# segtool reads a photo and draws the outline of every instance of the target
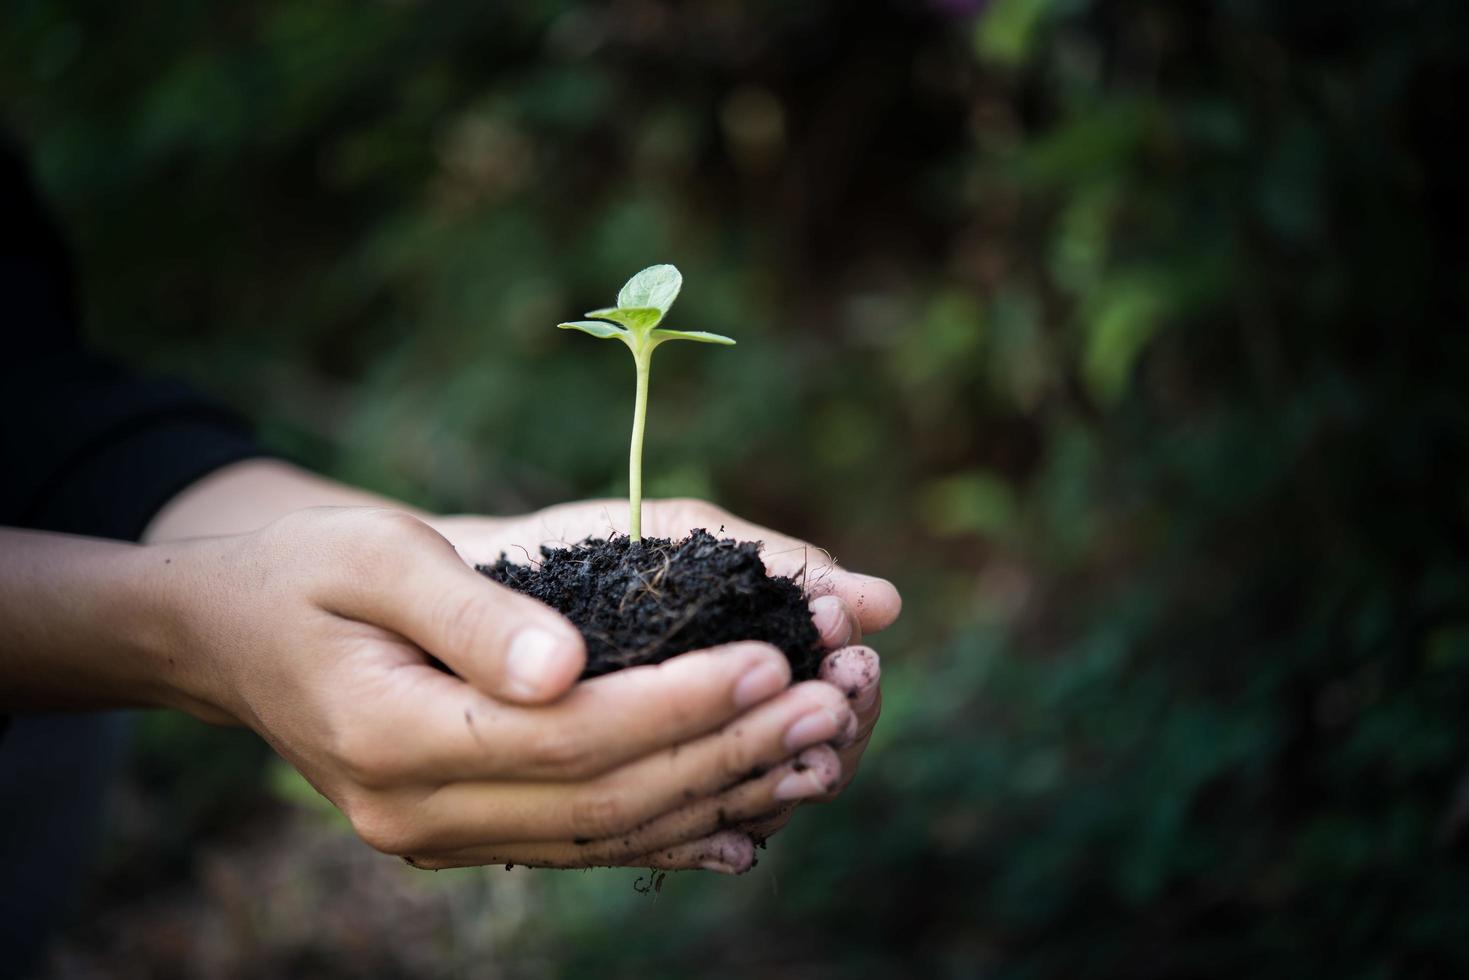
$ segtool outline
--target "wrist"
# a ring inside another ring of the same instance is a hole
[[[186,706],[194,699],[178,681],[181,656],[177,630],[179,603],[172,570],[176,559],[155,549],[115,541],[14,529],[0,529],[0,651],[0,710],[28,711],[117,707]]]
[[[107,617],[120,624],[119,635],[124,638],[138,673],[132,680],[145,704],[181,710],[213,724],[240,724],[240,712],[231,706],[228,661],[221,656],[223,641],[212,597],[220,588],[219,581],[204,571],[211,556],[216,567],[230,538],[140,546],[130,550],[127,572],[129,586],[114,596],[115,607]]]

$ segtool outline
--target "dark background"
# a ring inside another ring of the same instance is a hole
[[[251,737],[160,714],[142,717],[103,872],[48,966],[47,976],[553,976],[1418,977],[1469,973],[1469,352],[1462,102],[1469,94],[1469,8],[1458,2],[943,0],[901,2],[165,3],[81,5],[10,2],[0,32],[2,120],[23,141],[80,257],[90,337],[145,368],[182,374],[252,414],[269,444],[328,473],[429,507],[505,514],[579,496],[622,493],[632,375],[624,355],[553,324],[611,301],[624,278],[653,261],[677,262],[687,283],[670,325],[733,334],[739,347],[669,346],[655,369],[646,468],[650,494],[693,493],[829,547],[846,564],[893,577],[905,594],[905,620],[878,644],[885,658],[885,715],[860,779],[838,804],[805,810],[742,880],[674,874],[655,895],[634,890],[637,872],[412,872],[351,842],[301,783]]]

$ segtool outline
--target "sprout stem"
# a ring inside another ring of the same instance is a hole
[[[655,344],[645,342],[631,346],[636,365],[636,393],[629,463],[629,499],[630,509],[629,536],[631,543],[641,542],[642,465],[642,457],[648,394],[651,354]]]

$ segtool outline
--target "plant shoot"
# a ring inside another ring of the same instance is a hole
[[[629,537],[632,542],[641,542],[642,458],[651,356],[657,346],[668,340],[686,340],[727,345],[736,344],[733,339],[709,332],[672,330],[658,326],[681,291],[682,276],[672,264],[661,264],[646,268],[629,279],[619,292],[616,307],[588,311],[585,316],[595,319],[559,323],[559,328],[578,330],[600,339],[619,339],[631,350],[636,365],[636,391],[629,461]]]

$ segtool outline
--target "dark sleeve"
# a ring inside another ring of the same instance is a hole
[[[80,339],[71,268],[64,245],[34,193],[20,155],[0,139],[0,377],[0,524],[136,541],[153,515],[175,494],[221,465],[262,454],[243,419],[178,382],[138,377],[120,365],[85,349]]]

